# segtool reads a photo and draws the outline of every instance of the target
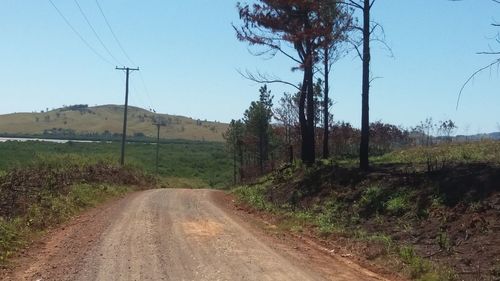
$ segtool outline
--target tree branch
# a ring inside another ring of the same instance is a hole
[[[278,78],[268,76],[259,72],[256,74],[249,72],[251,71],[246,70],[244,74],[242,71],[237,69],[237,72],[244,78],[257,83],[262,84],[269,84],[278,83],[287,85],[293,87],[298,90],[300,91],[301,89],[300,87],[290,82],[282,80]]]
[[[485,70],[490,68],[495,65],[495,64],[500,65],[500,58],[499,58],[487,65],[474,72],[466,81],[461,88],[459,94],[457,101],[456,110],[458,110],[458,109],[462,94],[466,86],[479,74]]]

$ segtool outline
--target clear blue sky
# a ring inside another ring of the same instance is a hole
[[[451,2],[444,0],[377,0],[373,18],[384,26],[388,43],[395,53],[393,58],[380,46],[374,46],[372,70],[373,76],[384,77],[373,82],[371,98],[371,119],[412,127],[428,116],[436,120],[451,119],[456,121],[462,134],[469,127],[469,133],[497,131],[500,120],[500,77],[496,69],[480,76],[466,89],[459,111],[454,110],[459,88],[470,73],[491,61],[494,57],[480,56],[474,53],[496,46],[492,38],[497,32],[490,24],[500,9],[500,5],[487,0],[466,0],[462,2]],[[251,101],[257,98],[259,86],[244,79],[237,73],[237,69],[260,70],[294,82],[300,81],[299,74],[291,74],[290,69],[293,65],[287,58],[279,57],[268,60],[251,55],[246,44],[236,40],[231,23],[238,23],[235,1],[184,0],[180,1],[150,0],[146,1],[118,0],[100,0],[101,5],[116,33],[129,55],[140,67],[149,92],[149,98],[137,72],[132,75],[130,104],[148,108],[151,104],[158,112],[191,116],[196,118],[224,121],[240,118]],[[0,113],[32,111],[72,104],[123,104],[124,75],[92,53],[68,27],[47,0],[1,0],[0,5],[0,90],[1,94]],[[361,62],[352,54],[337,64],[332,77],[335,119],[348,121],[356,125],[360,123]],[[52,0],[88,42],[104,56],[111,60],[94,36],[72,0]],[[112,53],[125,65],[127,61],[110,34],[93,0],[78,0],[81,6]],[[286,86],[271,85],[277,99],[285,91],[294,91]]]

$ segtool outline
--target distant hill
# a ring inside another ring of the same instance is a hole
[[[496,140],[500,140],[500,132],[494,132],[492,133],[484,134],[466,135],[468,136],[462,135],[457,135],[455,138],[455,139],[460,140],[482,140],[487,139]]]
[[[84,105],[75,105],[39,113],[17,113],[0,115],[0,135],[28,135],[61,136],[116,136],[121,135],[123,118],[123,106],[115,105],[107,105],[91,107]],[[164,114],[157,114],[141,108],[129,106],[128,117],[128,128],[127,135],[141,137],[156,137],[156,127],[152,125],[156,117],[167,125],[161,128],[161,139],[178,139],[202,141],[223,141],[222,133],[226,131],[228,125],[223,123],[192,119],[187,117]]]

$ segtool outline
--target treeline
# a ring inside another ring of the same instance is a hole
[[[234,165],[234,182],[242,181],[256,177],[270,171],[282,163],[288,162],[292,163],[301,156],[300,151],[302,143],[299,116],[298,118],[300,92],[293,95],[285,93],[275,106],[273,102],[274,96],[265,84],[259,91],[259,99],[251,103],[241,120],[232,120],[224,136],[228,150],[232,153]],[[405,128],[380,121],[372,122],[369,127],[370,141],[369,151],[372,156],[380,156],[396,149],[418,146],[428,146],[444,142],[450,142],[455,139],[451,136],[457,128],[453,120],[447,120],[435,122],[432,118],[428,118],[412,128]],[[333,122],[333,115],[327,116],[328,124],[328,138],[325,143],[324,134],[325,120],[323,114],[324,95],[321,88],[322,80],[315,83],[315,101],[318,106],[315,107],[314,118],[316,141],[315,146],[324,148],[315,152],[315,158],[353,159],[359,156],[360,150],[361,130],[348,122],[340,121]],[[323,153],[325,149],[329,152],[327,158]]]
[[[234,181],[242,180],[260,175],[270,171],[279,164],[285,162],[291,162],[300,157],[301,141],[301,133],[298,115],[299,108],[298,93],[294,95],[284,94],[275,107],[273,103],[273,97],[269,88],[265,85],[260,88],[259,100],[252,102],[241,120],[232,120],[227,130],[224,134],[228,150],[233,154],[234,166]],[[326,144],[329,151],[329,156],[339,158],[351,158],[359,155],[359,143],[361,136],[361,131],[347,122],[329,122],[328,128],[329,132]],[[405,146],[415,142],[410,131],[397,126],[380,122],[375,122],[370,125],[370,134],[372,138],[370,149],[374,155],[380,155],[389,152],[395,148]],[[315,117],[316,147],[323,147],[325,143],[322,137],[323,133],[324,118],[321,106],[316,106]],[[315,99],[318,104],[322,103],[324,97],[320,88],[318,86]],[[322,151],[317,149],[315,157],[322,157]],[[327,119],[331,121],[333,117],[329,115]]]

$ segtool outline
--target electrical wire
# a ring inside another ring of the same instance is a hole
[[[104,43],[86,15],[82,8],[77,0],[74,0],[74,1],[78,8],[81,14],[97,39],[101,45],[104,49],[115,62],[117,65],[121,65],[121,63],[117,59],[110,51]]]
[[[100,12],[105,21],[105,22],[113,37],[115,41],[125,56],[132,65],[136,65],[125,50],[123,46],[120,41],[116,35],[103,10],[98,0],[95,0],[95,1]]]
[[[102,60],[108,64],[113,65],[110,61],[103,56],[88,43],[69,21],[60,10],[54,3],[52,0],[48,0],[54,8],[64,21],[70,28],[79,38],[85,45],[86,47]]]
[[[141,81],[146,94],[146,96],[150,104],[151,109],[153,109],[152,104],[153,104],[152,101],[151,96],[150,98],[149,90],[146,83],[143,75],[141,71],[140,70],[139,75]]]
[[[95,2],[109,30],[118,46],[121,50],[124,55],[127,59],[132,65],[136,65],[135,63],[128,54],[123,46],[121,42],[118,38],[112,27],[99,2],[99,0],[95,0]],[[149,93],[149,90],[145,81],[144,76],[140,70],[139,74],[142,85],[146,94],[147,99],[149,102],[150,111],[151,110],[155,111],[152,105],[152,101],[151,97]]]

